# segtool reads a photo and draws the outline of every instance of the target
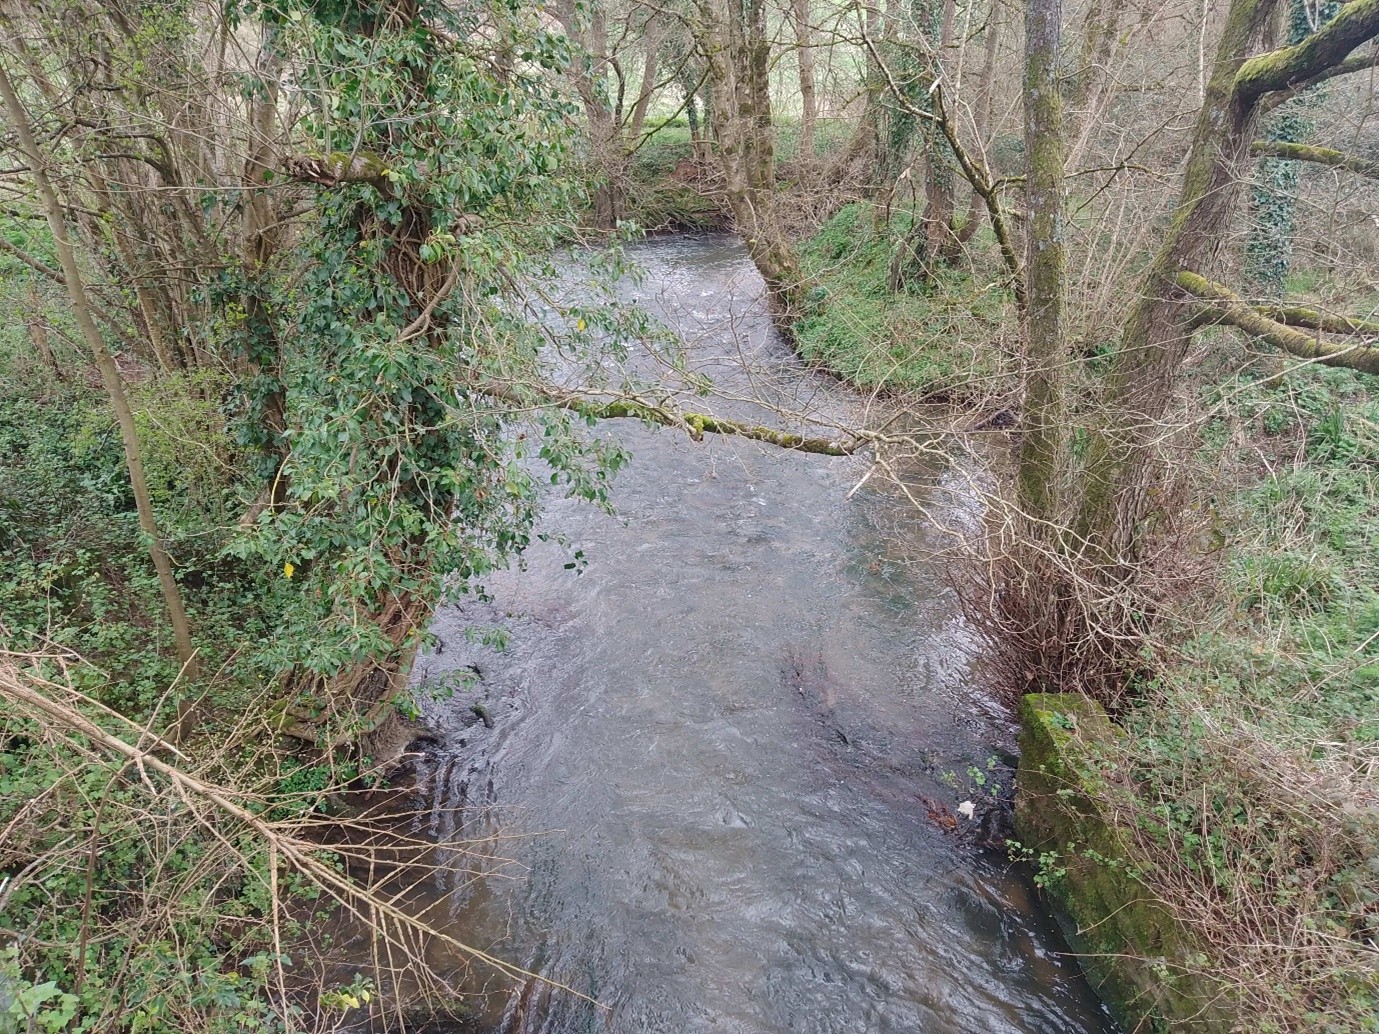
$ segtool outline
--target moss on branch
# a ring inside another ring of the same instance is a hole
[[[1341,8],[1333,20],[1317,32],[1298,44],[1277,49],[1250,59],[1242,65],[1235,78],[1236,95],[1244,104],[1254,104],[1267,92],[1287,89],[1313,78],[1330,68],[1341,64],[1354,49],[1379,34],[1379,0],[1352,0]]]
[[[1359,319],[1329,314],[1303,306],[1267,305],[1256,305],[1253,309],[1267,318],[1290,327],[1318,330],[1340,335],[1360,335],[1379,336],[1379,321]]]
[[[742,437],[772,445],[787,450],[834,456],[851,455],[860,443],[846,444],[833,440],[809,437],[764,426],[714,417],[708,414],[668,410],[658,406],[620,400],[610,402],[559,400],[556,405],[596,419],[610,419],[629,418],[663,426],[685,429],[694,441],[702,441],[706,433]]]
[[[286,170],[294,178],[327,186],[336,186],[347,183],[368,183],[378,186],[386,185],[388,168],[380,156],[366,152],[337,152],[325,154],[317,153],[289,157],[285,163]]]
[[[1379,161],[1369,160],[1329,148],[1307,144],[1282,141],[1256,140],[1251,145],[1251,154],[1256,156],[1313,163],[1346,170],[1365,177],[1379,179]]]
[[[522,405],[554,407],[574,412],[592,420],[637,419],[646,423],[685,430],[694,441],[701,441],[706,433],[747,438],[787,450],[833,456],[852,455],[868,441],[865,437],[856,437],[850,442],[811,437],[742,421],[720,418],[704,413],[682,411],[665,404],[656,404],[633,398],[601,398],[546,384],[516,386],[490,383],[479,389],[489,396]]]
[[[1270,111],[1314,86],[1333,78],[1370,69],[1379,64],[1379,53],[1370,53],[1354,55],[1282,90],[1272,92],[1269,96],[1261,99],[1257,109],[1260,115]]]
[[[1191,271],[1181,270],[1173,278],[1178,286],[1202,302],[1205,315],[1216,322],[1232,325],[1254,337],[1267,342],[1297,357],[1329,366],[1349,369],[1368,374],[1379,374],[1379,347],[1359,344],[1336,344],[1308,334],[1269,317],[1226,287]],[[1350,333],[1367,333],[1372,331],[1357,330]]]

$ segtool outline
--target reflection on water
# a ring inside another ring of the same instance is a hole
[[[572,1032],[1097,1032],[1111,1028],[1020,879],[927,820],[924,800],[954,800],[942,777],[988,759],[965,683],[967,638],[937,563],[894,563],[896,527],[905,527],[905,554],[941,544],[940,526],[972,520],[953,471],[931,471],[927,519],[877,484],[847,496],[867,470],[867,459],[794,455],[733,438],[697,442],[630,423],[613,428],[635,457],[616,485],[617,518],[571,502],[552,501],[545,529],[565,535],[589,557],[583,574],[567,570],[561,549],[538,545],[524,568],[491,580],[492,601],[446,609],[436,623],[442,646],[418,664],[419,685],[464,668],[478,673],[478,687],[427,705],[450,742],[418,775],[432,797],[427,829],[443,841],[502,828],[500,853],[521,863],[504,881],[482,879],[454,899],[452,919],[469,941],[598,999],[605,1009],[535,987],[492,998],[494,1023],[513,1031]],[[657,240],[634,249],[650,275],[635,291],[686,333],[692,358],[730,388],[838,414],[864,404],[832,382],[804,371],[755,310],[761,286],[738,243],[725,238]],[[511,635],[505,652],[470,644],[465,628],[498,625]],[[471,724],[474,699],[484,699],[496,727]]]

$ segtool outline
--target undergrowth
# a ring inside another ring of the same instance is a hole
[[[1128,734],[1118,758],[1127,792],[1115,798],[1119,820],[1151,862],[1144,883],[1209,946],[1208,969],[1231,989],[1238,1015],[1249,1016],[1256,1031],[1374,1032],[1379,1026],[1379,397],[1375,378],[1313,366],[1263,384],[1237,375],[1218,382],[1203,401],[1215,415],[1203,432],[1203,467],[1213,473],[1203,502],[1211,508],[1222,564],[1219,591],[1202,605],[1175,616],[1154,682],[1122,719]]]
[[[196,629],[204,678],[190,691],[172,651],[154,570],[139,525],[114,415],[89,366],[70,351],[61,354],[63,377],[34,359],[21,317],[0,328],[0,674],[6,703],[0,707],[0,1032],[127,1032],[131,1034],[332,1029],[371,995],[344,962],[328,967],[320,924],[334,895],[284,856],[285,844],[302,843],[302,858],[345,875],[347,855],[328,845],[367,768],[324,753],[296,751],[277,735],[273,650],[281,614],[295,585],[279,570],[265,570],[228,552],[248,491],[235,472],[245,469],[227,419],[229,393],[221,376],[208,371],[150,379],[131,368],[128,387],[156,515]],[[28,305],[28,285],[9,270],[0,312]],[[62,715],[18,702],[34,686]],[[50,294],[43,318],[60,327],[63,309]],[[242,815],[212,803],[196,786],[210,787]],[[166,763],[192,780],[183,783],[150,766]],[[367,831],[369,822],[354,817],[349,828]],[[389,850],[413,849],[393,835]],[[242,816],[266,823],[267,838]]]
[[[942,270],[928,283],[899,294],[891,289],[889,267],[897,244],[910,229],[911,213],[894,211],[887,227],[875,228],[872,206],[856,202],[840,209],[802,248],[802,264],[812,290],[812,308],[795,326],[795,339],[803,357],[837,373],[862,388],[966,399],[1007,394],[1011,360],[1006,348],[1010,316],[1008,294],[987,262],[982,233],[974,238],[969,256]]]

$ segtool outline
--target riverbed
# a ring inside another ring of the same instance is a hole
[[[434,624],[439,643],[418,662],[416,679],[427,715],[447,741],[416,772],[431,835],[462,840],[499,832],[503,867],[460,853],[433,881],[447,918],[469,942],[598,1001],[492,979],[476,967],[463,982],[487,990],[485,1024],[503,1032],[775,1033],[780,1032],[1101,1032],[1113,1029],[1021,873],[995,851],[983,851],[957,804],[1003,777],[992,765],[994,730],[968,667],[972,646],[938,555],[975,516],[970,464],[915,463],[910,500],[869,471],[868,458],[794,454],[741,439],[688,436],[627,421],[599,428],[623,441],[633,459],[614,484],[615,515],[553,497],[541,529],[572,544],[538,543],[522,566],[487,581],[489,597],[444,608]],[[690,362],[730,390],[836,418],[861,420],[869,403],[831,379],[808,371],[773,333],[761,307],[761,282],[734,238],[656,239],[630,249],[647,276],[629,291],[685,336]],[[705,408],[750,415],[750,403],[707,401]],[[474,628],[502,634],[505,649],[475,642]],[[584,564],[571,569],[571,548],[582,550]],[[473,721],[477,701],[493,726]]]

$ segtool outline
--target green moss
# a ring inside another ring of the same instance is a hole
[[[1106,786],[1098,749],[1121,735],[1094,701],[1075,694],[1037,694],[1024,697],[1021,704],[1020,761],[1017,779],[1016,834],[1027,851],[1048,856],[1057,851],[1059,878],[1045,883],[1062,911],[1065,930],[1094,986],[1129,1029],[1167,1028],[1213,1032],[1231,1030],[1232,1024],[1219,1005],[1222,989],[1201,974],[1203,952],[1189,931],[1178,923],[1139,880],[1145,864],[1102,811]]]

